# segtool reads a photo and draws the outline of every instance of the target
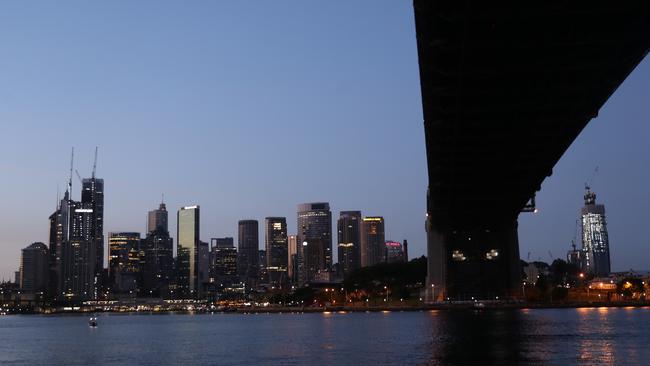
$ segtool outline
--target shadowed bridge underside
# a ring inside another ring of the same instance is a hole
[[[552,173],[552,168],[581,131],[650,49],[650,2],[522,2],[510,3],[416,0],[414,2],[429,175],[428,213],[427,225],[429,244],[429,286],[433,297],[468,297],[516,296],[521,280],[517,235],[517,218],[522,209],[540,188],[542,181]]]

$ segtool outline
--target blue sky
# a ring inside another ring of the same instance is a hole
[[[0,7],[0,183],[5,210],[0,213],[0,277],[9,278],[18,267],[20,249],[35,241],[47,242],[48,217],[55,207],[57,184],[62,192],[67,181],[70,147],[75,146],[77,168],[84,177],[90,174],[94,146],[99,146],[98,176],[106,180],[105,231],[145,231],[146,212],[156,207],[164,191],[172,223],[181,205],[201,204],[201,237],[235,236],[238,219],[287,216],[291,233],[295,228],[297,203],[328,200],[336,218],[339,210],[362,210],[365,215],[385,215],[387,239],[410,239],[412,256],[425,254],[424,214],[427,179],[416,44],[411,1],[366,1],[197,1],[189,3],[157,1],[67,2],[3,2]],[[543,185],[537,201],[541,212],[520,219],[521,257],[548,260],[548,252],[563,257],[574,234],[574,224],[582,203],[583,185],[597,164],[600,168],[593,187],[608,210],[613,269],[649,269],[650,243],[644,227],[649,220],[648,206],[650,114],[650,61],[646,60],[637,68],[575,142]],[[74,196],[79,198],[79,182],[74,178]]]

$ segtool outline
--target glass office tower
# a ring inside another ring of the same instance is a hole
[[[302,254],[303,276],[304,282],[308,282],[313,281],[318,273],[330,271],[332,264],[332,240],[331,236],[332,226],[332,218],[329,203],[325,202],[317,202],[315,203],[306,203],[298,205],[297,222],[297,226],[299,241],[302,246]]]
[[[177,250],[178,290],[182,297],[195,298],[199,296],[198,273],[198,259],[199,233],[200,225],[199,221],[200,207],[197,205],[193,206],[181,207],[177,215]]]

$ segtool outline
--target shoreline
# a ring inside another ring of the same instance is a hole
[[[114,309],[102,309],[87,307],[73,310],[63,309],[46,309],[42,311],[24,312],[12,312],[1,315],[49,315],[103,313],[124,314],[206,314],[210,313],[229,314],[288,314],[311,313],[343,313],[394,312],[448,311],[465,311],[469,310],[478,311],[516,310],[537,309],[568,309],[591,308],[641,308],[650,307],[650,301],[643,302],[581,302],[559,303],[500,303],[479,302],[480,306],[475,305],[475,303],[445,303],[416,306],[336,306],[314,307],[233,307],[210,309],[198,309],[190,310],[174,308],[153,310],[147,309],[136,310]]]

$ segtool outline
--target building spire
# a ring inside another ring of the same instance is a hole
[[[70,165],[69,177],[68,186],[68,191],[70,194],[71,196],[72,192],[72,175],[73,171],[74,153],[74,147],[72,147]]]
[[[96,170],[97,164],[98,149],[97,145],[95,149],[94,160],[92,174],[92,178],[94,181],[95,177]]]

